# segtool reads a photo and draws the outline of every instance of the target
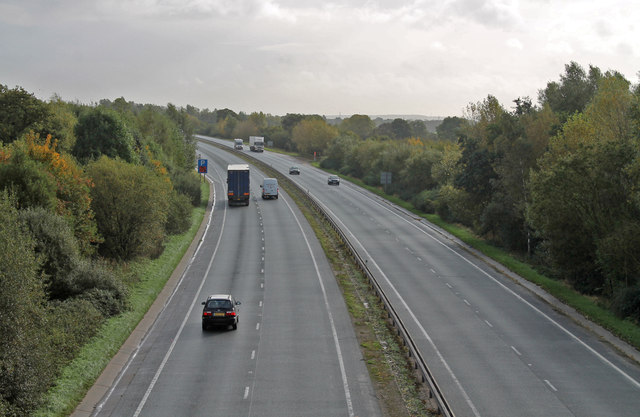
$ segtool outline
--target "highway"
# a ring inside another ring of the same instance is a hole
[[[256,168],[251,170],[251,201],[248,207],[228,207],[226,200],[226,164],[244,162],[231,154],[209,147],[200,147],[199,154],[208,160],[209,172],[216,194],[210,225],[186,272],[158,318],[95,411],[96,416],[243,416],[272,417],[381,416],[380,411],[342,295],[322,250],[307,222],[285,192],[276,200],[261,200],[259,184],[264,176]],[[211,293],[231,293],[241,302],[238,329],[201,330],[202,301]]]
[[[319,201],[345,232],[385,291],[418,345],[456,417],[471,416],[640,416],[640,366],[627,358],[526,289],[465,250],[453,239],[427,222],[343,180],[339,186],[328,186],[326,173],[291,157],[266,151],[250,154],[288,176],[288,166],[300,165],[302,175],[289,177]],[[202,142],[199,149],[209,149]]]

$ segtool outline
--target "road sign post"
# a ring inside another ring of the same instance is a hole
[[[204,176],[204,174],[207,174],[208,170],[208,160],[206,159],[198,159],[198,173]]]
[[[387,185],[392,183],[392,173],[390,172],[381,172],[380,182],[384,187],[385,194],[387,191]]]

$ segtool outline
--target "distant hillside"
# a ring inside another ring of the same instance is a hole
[[[446,117],[442,116],[436,116],[414,115],[400,115],[402,114],[394,115],[367,115],[373,120],[378,119],[389,120],[393,120],[397,118],[408,120],[420,120],[424,121],[431,120],[442,120]],[[325,119],[345,119],[353,115],[325,115]]]
[[[435,116],[413,115],[368,115],[374,122],[377,127],[384,123],[389,123],[398,118],[409,121],[418,120],[424,122],[428,132],[435,133],[437,127],[443,122],[444,117]],[[327,115],[325,117],[328,123],[334,125],[338,125],[343,120],[350,117],[350,115]]]

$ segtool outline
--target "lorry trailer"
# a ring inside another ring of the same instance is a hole
[[[230,164],[227,169],[228,199],[229,205],[243,205],[248,206],[250,197],[250,173],[248,164]]]

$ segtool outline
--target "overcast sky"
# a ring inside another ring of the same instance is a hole
[[[277,0],[0,0],[0,84],[22,87],[44,100],[56,93],[66,101],[94,102],[121,97],[140,103],[192,105],[201,109],[227,108],[248,113],[258,111],[279,115],[294,113],[333,115],[370,114],[418,114],[430,116],[462,116],[466,106],[493,95],[509,110],[515,98],[529,96],[536,102],[538,90],[564,73],[564,65],[574,60],[586,69],[591,64],[603,70],[617,70],[635,85],[640,69],[640,8],[635,0],[449,0],[343,0],[339,1]]]

